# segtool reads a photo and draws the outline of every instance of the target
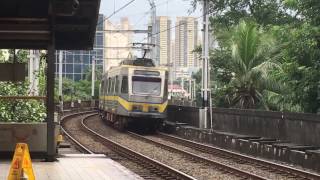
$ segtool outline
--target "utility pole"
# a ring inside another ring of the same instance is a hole
[[[209,32],[209,26],[208,7],[208,0],[203,0],[203,39],[202,58],[203,59],[202,64],[202,108],[200,108],[200,113],[199,111],[200,117],[200,128],[207,128],[208,111],[209,103],[209,92],[210,92],[208,84],[209,84],[209,71],[208,69],[209,65],[208,61],[209,57],[209,48],[208,44]]]
[[[192,97],[192,81],[190,77],[189,79],[189,98],[191,101]]]
[[[170,91],[170,99],[172,99],[173,89],[173,63],[171,63],[169,64],[170,72],[170,77],[169,75],[170,79],[170,88],[171,86]]]
[[[183,91],[184,89],[184,79],[185,78],[181,77],[181,87]]]
[[[60,50],[59,53],[59,97],[60,111],[62,114],[63,110],[63,102],[62,87],[62,67],[63,55],[63,51]]]
[[[94,97],[95,83],[95,58],[93,55],[92,60],[92,81],[91,92],[92,102],[91,106],[94,107],[95,105]]]
[[[29,94],[32,95],[33,95],[33,87],[34,73],[33,75],[34,71],[33,67],[34,62],[33,62],[35,57],[34,52],[33,50],[30,50],[29,61],[28,75],[29,79]]]
[[[196,82],[194,78],[193,81],[193,102],[196,98]]]
[[[150,36],[150,39],[152,41],[148,43],[152,44],[156,44],[156,36],[155,38],[156,32],[156,6],[154,0],[149,0],[149,3],[151,7],[152,12],[151,13],[151,32],[152,32]],[[156,51],[155,49],[159,47],[154,47],[151,51],[151,59],[152,59],[157,63],[155,64],[159,64],[157,59],[156,58]]]
[[[29,57],[28,55],[29,61],[28,73],[29,81],[29,95],[35,95],[35,96],[39,94],[39,86],[38,88],[39,83],[38,80],[39,80],[38,76],[39,70],[39,61],[40,57],[39,52],[38,50],[30,50],[29,53]]]
[[[320,105],[320,81],[319,79],[318,86],[318,90],[317,94],[318,94],[317,100]],[[319,105],[317,112],[317,114],[319,114],[320,116],[320,107]]]
[[[40,50],[34,50],[34,53],[35,57],[33,62],[34,64],[33,63],[34,68],[33,68],[35,73],[34,82],[34,88],[33,86],[34,91],[34,95],[37,96],[39,95],[39,78],[40,62]]]

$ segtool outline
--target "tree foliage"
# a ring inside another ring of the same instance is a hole
[[[0,121],[5,122],[40,122],[44,120],[46,116],[45,110],[45,106],[43,101],[33,100],[22,100],[17,99],[13,100],[3,99],[0,102]],[[29,92],[29,84],[27,80],[22,82],[0,82],[0,96],[27,96]],[[19,50],[16,52],[16,56],[14,56],[14,50],[8,50],[9,55],[8,59],[4,58],[4,52],[2,49],[0,56],[1,62],[11,63],[15,62],[20,63],[26,62],[28,53],[26,50]],[[45,70],[43,66],[40,71],[42,72]],[[43,58],[42,61],[46,61]],[[39,92],[42,93],[44,92]]]
[[[242,23],[240,21],[253,22],[257,25],[257,32],[263,29],[266,36],[272,37],[276,40],[273,44],[279,52],[276,58],[279,67],[268,72],[268,76],[280,83],[283,88],[276,92],[270,91],[264,86],[260,91],[266,105],[272,110],[303,112],[308,112],[315,113],[320,111],[320,24],[320,1],[316,0],[244,0],[240,1],[234,0],[210,0],[209,6],[210,20],[214,38],[217,42],[218,46],[210,51],[211,74],[213,87],[212,94],[214,104],[219,107],[230,107],[231,100],[227,97],[232,97],[238,88],[233,88],[229,85],[234,79],[234,75],[238,72],[240,72],[239,68],[247,68],[244,72],[249,73],[248,67],[240,65],[234,66],[234,59],[240,59],[242,52],[235,58],[235,49],[230,40],[233,35],[235,27]],[[190,0],[194,8],[199,4],[200,0]],[[240,52],[242,47],[247,47],[243,44],[238,46]],[[271,39],[261,37],[267,42]],[[253,108],[264,108],[260,105]],[[253,47],[258,48],[259,46]]]
[[[257,108],[260,103],[264,108],[269,109],[262,95],[264,91],[280,92],[280,84],[270,76],[270,72],[276,67],[278,67],[276,57],[276,47],[273,38],[262,32],[257,30],[257,26],[253,23],[241,21],[235,29],[232,37],[231,50],[232,54],[231,59],[231,65],[233,76],[229,84],[230,92],[227,97],[231,104],[241,108]]]

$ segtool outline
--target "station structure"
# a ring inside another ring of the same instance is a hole
[[[93,46],[100,5],[100,0],[0,0],[0,49],[39,49],[47,51],[46,84],[46,97],[19,97],[23,99],[41,99],[45,101],[47,117],[43,123],[0,123],[0,179],[7,179],[15,144],[21,140],[28,143],[32,157],[41,157],[37,160],[33,159],[33,168],[37,179],[47,179],[51,180],[64,179],[141,179],[140,177],[103,155],[97,154],[92,155],[80,154],[66,155],[62,157],[57,157],[56,146],[56,138],[58,127],[58,123],[55,119],[54,88],[55,70],[55,50],[90,50]],[[203,69],[208,69],[202,73],[206,78],[202,81],[203,87],[203,109],[192,105],[187,106],[183,104],[169,103],[168,112],[168,128],[172,133],[181,136],[189,144],[194,141],[215,145],[218,152],[226,154],[230,157],[246,158],[247,162],[254,162],[263,167],[278,169],[288,177],[309,177],[309,179],[320,179],[320,175],[306,171],[255,158],[249,158],[249,155],[293,164],[319,171],[320,151],[319,147],[320,143],[320,116],[315,114],[280,112],[273,112],[245,109],[211,108],[208,82],[209,78],[208,59],[208,48],[204,48],[203,55]],[[0,64],[0,81],[11,81],[24,80],[24,67],[14,62],[10,64]],[[204,44],[208,44],[208,15],[205,10],[203,15],[205,36],[203,36]],[[222,148],[246,154],[242,155],[229,151],[222,150]],[[0,96],[0,99],[9,99],[14,97]],[[214,148],[205,145],[210,151]],[[192,144],[198,147],[201,143]],[[204,3],[204,10],[208,4]],[[244,159],[240,159],[242,164]],[[235,169],[237,173],[240,169]]]
[[[46,73],[46,97],[24,97],[24,99],[41,99],[45,101],[47,117],[43,123],[36,124],[0,123],[0,155],[3,160],[0,161],[0,166],[1,172],[0,179],[6,179],[8,174],[15,145],[18,140],[14,136],[20,133],[27,138],[23,139],[29,144],[32,157],[40,157],[46,160],[46,163],[41,160],[34,160],[33,165],[36,177],[36,179],[83,179],[96,177],[102,179],[108,178],[117,179],[119,178],[128,179],[136,176],[119,164],[102,156],[97,156],[69,155],[65,158],[57,158],[56,145],[56,134],[58,127],[55,121],[54,87],[55,71],[55,54],[56,50],[91,50],[93,46],[100,5],[100,0],[23,0],[0,0],[0,49],[31,49],[46,50],[47,54],[46,59],[47,64]],[[24,67],[14,63],[10,65],[0,64],[3,69],[9,68],[6,73],[0,74],[5,76],[0,80],[11,81],[22,80],[25,76]]]
[[[53,161],[56,155],[54,141],[55,137],[54,108],[54,92],[55,50],[66,50],[89,49],[93,47],[94,38],[100,4],[100,0],[90,0],[92,1],[82,0],[78,1],[72,0],[36,0],[30,1],[8,0],[4,0],[0,2],[0,49],[42,49],[47,50],[47,80],[46,85],[47,95],[45,99],[47,108],[46,129],[46,133],[47,137],[46,142],[47,146],[46,151],[46,160]]]

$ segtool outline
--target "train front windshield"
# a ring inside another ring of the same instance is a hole
[[[134,76],[132,78],[132,88],[133,94],[150,95],[156,96],[160,96],[161,92],[161,78],[152,77]]]

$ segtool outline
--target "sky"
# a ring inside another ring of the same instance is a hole
[[[119,22],[121,17],[128,17],[130,22],[134,29],[147,29],[147,24],[149,20],[150,16],[150,6],[148,0],[136,0],[125,8],[110,18],[111,22],[114,23]],[[202,15],[199,8],[194,12],[190,14],[189,12],[192,8],[191,4],[191,0],[155,0],[156,8],[157,12],[157,16],[170,16],[172,21],[172,26],[174,26],[175,21],[175,17],[180,16],[191,16],[198,17]],[[100,12],[106,16],[110,15],[115,11],[120,8],[127,3],[132,0],[101,0]],[[201,20],[201,18],[198,19]]]

